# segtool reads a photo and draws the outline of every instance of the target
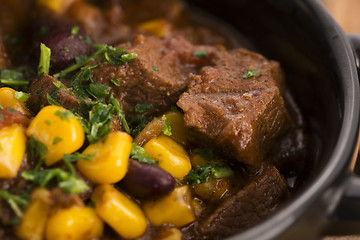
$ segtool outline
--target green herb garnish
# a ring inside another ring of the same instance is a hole
[[[53,143],[51,144],[55,145],[63,140],[63,139],[59,137],[55,137],[53,140]]]
[[[206,59],[208,56],[208,54],[206,50],[197,50],[193,52],[193,55],[198,58],[202,59]]]
[[[29,97],[29,94],[28,94],[24,92],[19,91],[15,91],[14,93],[14,97],[20,101],[25,102],[26,102]]]
[[[119,87],[120,85],[120,80],[118,79],[110,79],[110,80],[115,86]]]
[[[143,113],[148,112],[152,109],[152,104],[143,103],[139,103],[135,105],[134,109],[135,113],[139,113],[139,114]]]
[[[45,159],[45,156],[48,150],[48,148],[45,144],[41,142],[36,140],[36,138],[32,135],[30,135],[28,140],[26,144],[27,154],[30,161],[37,162],[37,164],[34,169],[36,170],[41,166]]]
[[[29,202],[28,199],[24,198],[20,196],[11,194],[8,192],[4,190],[0,190],[0,198],[1,198],[7,201],[17,216],[17,217],[21,218],[23,215],[22,211],[21,209],[26,207]]]
[[[76,152],[72,154],[64,154],[63,159],[65,160],[63,161],[71,162],[75,162],[79,160],[80,159],[88,160],[89,161],[93,160],[93,156],[89,154],[87,155]]]
[[[209,164],[202,166],[198,166],[198,167],[190,171],[185,178],[187,183],[190,187],[195,186],[195,185],[208,182],[213,178],[217,179],[218,178],[225,178],[231,176],[233,173],[231,169],[229,167],[221,166],[213,164]]]
[[[241,76],[245,79],[257,76],[261,74],[261,71],[257,69],[251,69],[249,70]]]
[[[58,187],[67,192],[73,194],[78,194],[87,191],[89,188],[86,183],[82,180],[77,178],[74,174],[67,172],[59,168],[52,169],[47,169],[40,171],[25,171],[20,174],[25,179],[32,182],[37,185],[41,187],[45,187],[51,180],[56,179],[58,184]]]
[[[142,163],[151,164],[156,164],[156,161],[149,155],[146,152],[143,147],[138,146],[134,143],[132,143],[132,146],[130,156],[133,159],[137,160]]]
[[[25,80],[25,78],[22,72],[18,70],[12,70],[3,68],[2,70],[1,68],[0,81],[1,85],[10,86],[21,86],[28,85],[29,83],[29,81]]]
[[[47,73],[49,73],[50,66],[50,62],[51,50],[47,46],[42,43],[40,45],[40,59],[38,67],[38,77],[40,78],[43,76]]]
[[[154,71],[159,71],[158,67],[156,67],[153,63],[152,68]]]
[[[79,26],[73,26],[71,30],[71,35],[77,35],[79,31]]]
[[[162,129],[162,131],[165,135],[170,136],[172,135],[171,129],[171,125],[169,121],[164,114],[162,117],[162,119],[165,123],[165,125]]]

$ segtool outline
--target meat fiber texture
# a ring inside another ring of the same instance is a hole
[[[179,97],[186,89],[188,85],[188,74],[195,71],[195,64],[190,64],[186,62],[188,58],[187,55],[192,55],[196,49],[212,49],[212,47],[203,47],[195,46],[181,37],[173,37],[162,39],[155,37],[145,37],[139,34],[130,45],[122,45],[119,47],[124,47],[130,53],[138,53],[138,58],[132,60],[126,64],[121,66],[102,65],[92,70],[94,81],[108,85],[112,88],[114,95],[119,101],[125,113],[130,117],[136,104],[152,104],[152,109],[147,113],[150,115],[157,114],[169,109],[173,104],[174,106]],[[119,86],[115,86],[110,79],[116,79],[120,81]]]
[[[198,75],[194,75],[190,77],[188,90],[181,95],[177,104],[184,112],[184,119],[186,127],[190,129],[190,137],[193,142],[202,142],[247,165],[258,168],[267,151],[276,137],[288,127],[289,119],[282,95],[284,88],[283,75],[280,66],[277,62],[268,60],[260,55],[244,49],[239,49],[229,52],[214,52],[210,66],[203,67]],[[251,77],[245,77],[246,72],[254,69],[259,70],[259,73]]]
[[[253,226],[263,220],[276,210],[277,208],[289,195],[286,182],[276,168],[270,165],[264,165],[261,173],[252,181],[235,194],[227,198],[210,214],[197,224],[195,232],[199,235],[197,239],[223,239],[223,238],[243,231]]]

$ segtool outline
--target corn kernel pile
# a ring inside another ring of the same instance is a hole
[[[190,154],[186,148],[185,130],[181,113],[177,111],[168,111],[161,119],[157,118],[149,122],[142,132],[134,139],[127,133],[120,131],[112,131],[93,143],[86,142],[85,133],[79,118],[70,111],[60,106],[51,105],[43,107],[33,118],[22,101],[14,97],[16,90],[4,86],[0,90],[0,103],[3,108],[18,112],[31,119],[28,126],[14,122],[0,129],[0,179],[13,179],[21,174],[28,180],[33,178],[21,172],[21,165],[26,156],[31,157],[31,147],[34,142],[46,149],[46,153],[37,157],[37,162],[34,171],[53,170],[53,174],[64,180],[58,184],[64,194],[69,194],[74,196],[89,189],[83,181],[76,176],[81,173],[82,178],[92,183],[94,187],[86,203],[79,198],[70,205],[64,206],[52,197],[52,190],[43,182],[31,190],[31,197],[25,206],[24,211],[19,213],[20,222],[16,229],[16,236],[22,240],[57,240],[68,239],[81,240],[92,239],[102,236],[105,223],[109,226],[120,236],[126,239],[132,239],[142,236],[149,226],[156,227],[168,226],[159,234],[159,239],[181,239],[181,233],[180,228],[194,221],[201,211],[202,207],[194,197],[194,193],[207,199],[216,198],[220,199],[227,190],[226,179],[220,179],[225,183],[223,188],[213,188],[219,179],[214,179],[209,182],[196,185],[196,187],[183,185],[186,177],[193,168],[206,165],[206,161],[201,155],[196,153]],[[143,199],[138,199],[120,188],[116,185],[126,176],[129,166],[129,158],[140,158],[132,152],[135,146],[155,162],[154,167],[162,169],[178,181],[178,185],[167,194]],[[59,170],[55,166],[63,165],[70,166],[70,173]],[[164,134],[164,128],[168,124],[171,128],[171,134]],[[68,161],[69,156],[77,156],[74,161]]]

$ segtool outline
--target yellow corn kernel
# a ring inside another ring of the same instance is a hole
[[[41,240],[44,238],[45,228],[46,225],[48,212],[50,208],[50,195],[49,191],[45,189],[40,188],[34,190],[31,197],[31,200],[25,211],[24,215],[21,222],[15,232],[17,237],[22,240]]]
[[[95,204],[96,213],[119,234],[123,238],[131,239],[139,237],[145,232],[147,226],[145,217],[142,211],[136,203],[118,191],[110,185],[106,184],[102,185],[99,185],[94,191],[91,197],[92,200]]]
[[[156,236],[155,240],[181,240],[182,238],[182,234],[180,230],[176,228],[168,228],[163,230]]]
[[[84,150],[83,154],[92,156],[92,160],[78,159],[77,166],[81,173],[85,175],[92,182],[100,184],[113,183],[120,181],[124,177],[126,173],[131,149],[132,143],[132,138],[129,134],[122,132],[119,131],[110,133],[102,139],[96,143],[90,145]]]
[[[172,193],[161,198],[149,201],[144,203],[143,208],[145,213],[149,220],[152,225],[156,226],[160,226],[164,224],[171,224],[177,227],[181,227],[194,221],[195,217],[194,212],[191,205],[191,197],[190,192],[188,186],[182,186],[174,189]]]
[[[25,105],[24,102],[23,102],[19,100],[15,97],[15,92],[17,92],[13,89],[8,87],[1,87],[0,90],[0,105],[5,108],[11,108],[22,113],[23,114],[29,116],[30,114]]]
[[[26,132],[28,136],[32,135],[39,141],[45,144],[48,148],[45,158],[45,162],[47,166],[51,165],[62,159],[63,155],[72,153],[79,149],[83,145],[84,139],[84,131],[78,119],[69,111],[61,107],[55,106],[46,106],[39,112],[31,122]]]
[[[144,146],[145,151],[151,156],[159,161],[159,167],[163,169],[171,174],[176,178],[180,179],[186,176],[189,171],[191,170],[191,166],[190,159],[184,147],[169,137],[164,135],[152,139],[148,142]]]
[[[207,164],[208,162],[199,154],[194,154],[190,156],[191,164],[193,168],[195,168],[199,166],[203,166]]]
[[[37,2],[36,2],[39,7],[44,7],[49,9],[53,12],[57,14],[61,14],[65,12],[67,9],[75,0],[37,0]]]
[[[46,240],[90,240],[101,236],[103,232],[103,224],[102,220],[98,217],[94,209],[89,207],[72,206],[72,207],[66,209],[62,209],[56,212],[56,213],[49,217],[46,227]]]
[[[165,114],[167,120],[170,122],[172,135],[170,137],[172,138],[178,142],[183,145],[186,145],[186,131],[183,118],[183,114],[178,111],[170,111]]]
[[[22,126],[15,124],[0,129],[0,178],[12,178],[16,176],[21,163],[24,156],[26,145],[26,137]]]
[[[209,182],[198,184],[194,186],[194,193],[198,195],[201,199],[211,201],[217,201],[223,198],[229,191],[230,186],[228,180],[226,179],[211,179]]]
[[[144,31],[157,35],[159,37],[164,37],[170,34],[171,30],[171,26],[170,23],[163,19],[155,19],[143,23],[139,25],[139,28]]]

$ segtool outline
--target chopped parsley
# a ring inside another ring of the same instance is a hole
[[[208,54],[206,50],[195,50],[193,53],[193,54],[196,58],[205,59],[208,57]]]
[[[72,118],[73,116],[73,115],[70,111],[66,110],[65,111],[59,110],[58,110],[53,114],[58,117],[62,120],[69,122],[71,120],[68,118]]]
[[[108,86],[103,84],[93,82],[88,85],[87,92],[91,95],[97,100],[105,98],[108,94]]]
[[[209,164],[202,166],[198,166],[198,167],[190,171],[185,178],[187,183],[190,187],[194,186],[198,184],[209,182],[212,178],[218,179],[219,178],[225,178],[231,176],[233,173],[231,169],[229,167],[221,166],[213,164]]]
[[[66,75],[83,67],[89,63],[97,59],[101,59],[100,60],[97,64],[106,63],[113,65],[123,65],[130,61],[131,60],[136,58],[139,56],[135,53],[126,53],[126,50],[122,48],[117,48],[104,44],[98,44],[94,46],[98,49],[93,55],[92,55],[86,58],[85,57],[81,57],[81,59],[76,59],[76,64],[72,65],[58,73],[54,74],[54,78],[64,78]]]
[[[78,178],[72,173],[67,172],[59,168],[55,168],[53,169],[47,169],[40,171],[34,171],[36,170],[22,172],[21,175],[25,180],[31,181],[35,184],[41,187],[45,187],[50,181],[55,179],[58,183],[58,187],[67,192],[73,194],[78,194],[87,191],[89,188],[86,183],[82,180]]]
[[[134,108],[134,112],[137,113],[141,114],[142,113],[149,112],[152,108],[152,104],[143,103],[139,103],[137,104],[136,104]]]
[[[28,85],[29,83],[29,81],[25,80],[24,74],[19,70],[12,70],[4,68],[2,70],[1,68],[0,80],[1,86],[19,86]]]
[[[29,160],[33,162],[37,162],[35,169],[36,170],[41,166],[45,159],[45,156],[48,150],[48,147],[43,143],[37,140],[36,139],[33,135],[30,135],[28,140],[26,144],[27,153]]]
[[[72,154],[64,154],[63,159],[65,160],[63,161],[70,162],[75,162],[79,160],[80,159],[89,160],[89,161],[93,160],[93,156],[89,154],[89,155],[82,154],[77,152],[76,152]]]
[[[120,80],[118,79],[110,79],[110,80],[115,86],[119,87],[120,85]]]
[[[60,81],[56,81],[52,83],[54,84],[56,88],[60,89],[62,86],[61,82]]]
[[[45,73],[49,73],[50,66],[50,62],[51,50],[47,46],[42,43],[40,45],[40,59],[38,67],[38,77],[41,78]]]
[[[93,105],[93,109],[89,112],[88,120],[84,118],[80,118],[80,122],[81,122],[83,127],[86,134],[87,139],[90,143],[94,143],[98,141],[98,140],[110,132],[111,128],[109,124],[113,119],[113,113],[115,112],[115,108],[111,105],[107,105],[102,103],[96,103]]]
[[[49,103],[49,104],[57,106],[62,106],[53,98],[52,94],[47,93],[46,96]]]
[[[55,145],[63,140],[63,139],[59,137],[55,137],[53,140],[53,143],[51,144]]]
[[[164,114],[162,117],[162,119],[165,123],[165,125],[162,129],[162,131],[165,135],[170,136],[172,135],[171,129],[171,125],[169,121]]]
[[[17,217],[21,218],[23,215],[22,211],[21,209],[25,208],[29,202],[28,199],[28,197],[26,198],[16,195],[14,195],[4,190],[0,190],[0,197],[8,202],[10,206],[17,216]]]
[[[137,160],[142,163],[151,164],[156,164],[156,162],[151,156],[146,153],[145,149],[139,146],[138,146],[134,143],[132,143],[132,146],[130,156],[133,159]]]
[[[259,76],[261,73],[261,71],[257,69],[251,69],[249,70],[241,76],[243,77],[241,78],[247,79],[252,77]]]
[[[152,68],[154,71],[159,71],[159,68],[157,67],[156,67],[153,63]]]
[[[26,102],[29,97],[29,94],[28,94],[24,92],[19,91],[15,91],[14,93],[14,97],[20,101],[22,102]]]
[[[79,32],[79,26],[73,26],[71,30],[71,35],[77,35]]]

